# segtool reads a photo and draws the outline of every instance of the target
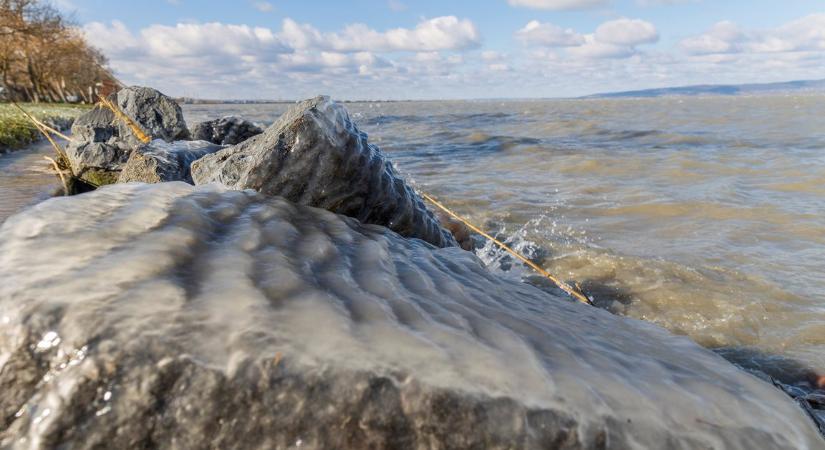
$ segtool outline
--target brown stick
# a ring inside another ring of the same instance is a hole
[[[146,134],[134,120],[121,111],[119,107],[103,96],[99,96],[99,100],[101,104],[112,111],[116,118],[126,124],[137,138],[139,140],[145,144],[151,142],[152,138]]]
[[[68,159],[66,152],[54,141],[49,133],[45,129],[41,127],[38,121],[26,111],[15,102],[13,100],[11,103],[19,110],[33,123],[40,133],[44,135],[50,143],[60,157],[67,161]]]
[[[71,142],[72,140],[70,137],[51,127],[41,121],[35,117],[32,117],[32,120],[36,121],[39,125],[45,129],[53,134],[58,136],[67,141]]]
[[[491,241],[501,248],[514,256],[551,281],[562,290],[582,303],[592,305],[592,301],[587,297],[564,281],[558,279],[548,272],[502,242],[490,235],[449,209],[429,195],[425,193],[421,192],[422,197],[454,218],[460,221],[473,230]]]
[[[48,156],[43,156],[46,160],[50,161],[54,168],[60,178],[64,188],[64,196],[70,195],[68,184],[64,176],[62,171],[56,161],[52,158]]]

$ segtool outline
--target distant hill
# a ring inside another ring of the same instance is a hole
[[[825,93],[825,79],[820,80],[805,80],[773,83],[726,85],[701,85],[661,88],[597,94],[584,97],[585,98],[610,98],[643,97],[682,96],[713,95],[739,95],[812,92]]]

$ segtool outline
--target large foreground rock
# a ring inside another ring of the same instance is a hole
[[[177,141],[169,143],[159,139],[140,147],[132,153],[129,159],[122,169],[118,179],[118,183],[136,182],[155,183],[173,181],[183,181],[193,185],[190,169],[192,162],[208,154],[213,153],[224,147],[204,141]]]
[[[118,184],[81,196],[51,199],[7,220],[0,229],[0,442],[2,448],[462,448],[618,448],[815,449],[824,446],[808,418],[780,391],[737,369],[717,355],[660,328],[551,296],[530,286],[496,278],[472,253],[455,248],[436,249],[418,240],[407,240],[383,227],[363,225],[339,215],[246,191],[220,191],[216,186],[196,188],[182,183]]]
[[[282,196],[296,203],[318,207],[359,219],[361,222],[386,226],[404,236],[420,238],[439,247],[457,245],[451,234],[442,228],[422,200],[396,172],[391,163],[378,148],[368,143],[366,134],[359,131],[351,120],[345,108],[326,97],[319,97],[296,104],[262,134],[196,161],[192,166],[192,175],[196,184],[218,182],[233,189],[253,189],[265,194]]]
[[[192,139],[208,141],[215,144],[226,145],[234,145],[242,142],[252,137],[262,133],[263,129],[256,125],[252,122],[237,116],[227,116],[222,118],[198,123],[192,127]]]
[[[66,149],[69,162],[74,173],[84,180],[99,185],[114,183],[132,151],[143,145],[127,125],[117,120],[109,109],[102,107],[96,107],[75,121],[72,127],[73,142]],[[118,105],[122,112],[136,121],[149,136],[169,142],[190,137],[180,107],[174,100],[154,89],[145,87],[127,87],[110,96],[109,100]]]

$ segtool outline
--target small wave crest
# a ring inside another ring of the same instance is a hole
[[[653,259],[621,254],[596,246],[585,234],[563,224],[547,215],[540,215],[517,229],[488,220],[488,229],[495,230],[495,236],[559,278],[577,285],[599,307],[617,314],[656,323],[677,334],[686,335],[705,347],[720,350],[719,354],[744,368],[781,381],[804,391],[814,389],[814,374],[825,372],[825,342],[822,338],[821,317],[811,315],[812,302],[765,280],[721,267],[692,267],[661,259]],[[490,269],[506,277],[514,278],[548,291],[559,293],[559,289],[489,241],[477,248],[476,253]]]

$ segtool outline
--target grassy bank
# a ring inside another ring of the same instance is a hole
[[[0,107],[0,153],[23,147],[42,137],[35,126],[18,110],[13,105],[4,103]],[[60,129],[69,127],[73,120],[88,110],[91,106],[83,105],[55,104],[24,104],[19,105],[32,115],[52,127]]]

